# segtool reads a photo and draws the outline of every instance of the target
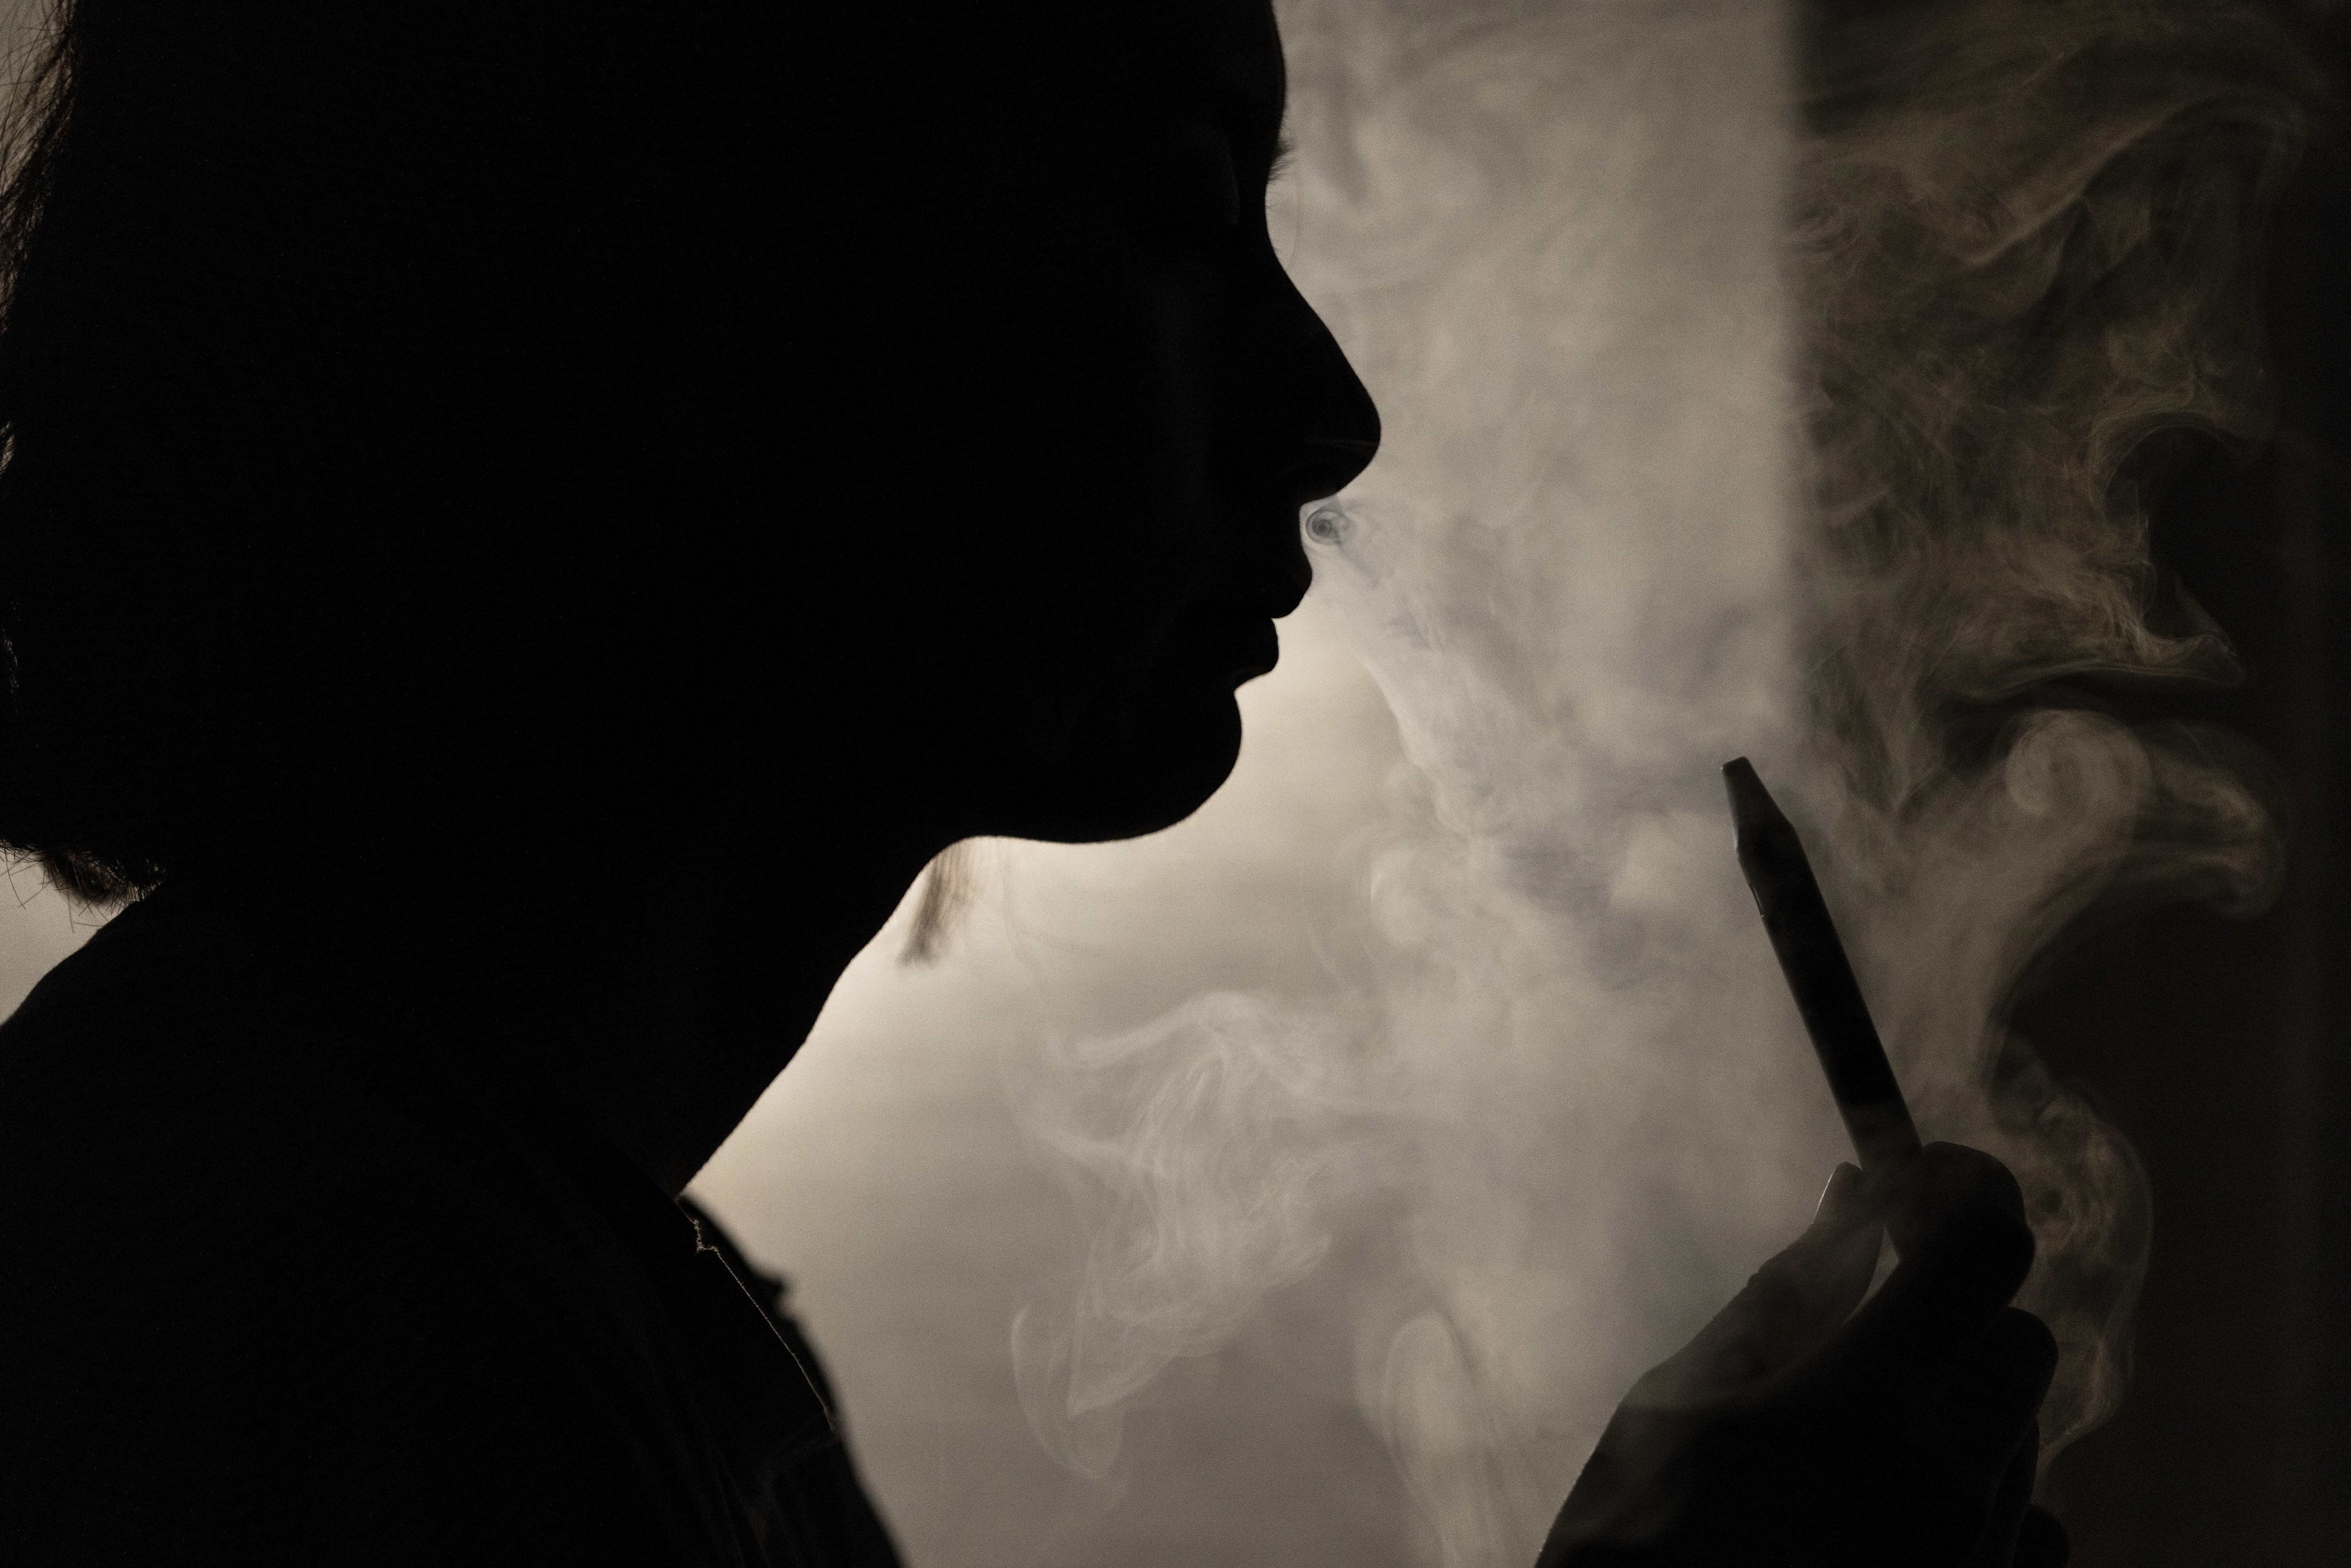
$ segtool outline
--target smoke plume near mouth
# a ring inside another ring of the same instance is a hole
[[[2020,978],[2085,913],[2123,894],[2258,908],[2276,885],[2280,838],[2241,743],[2179,723],[2119,717],[2057,684],[2236,679],[2226,635],[2157,576],[2141,496],[2149,436],[2174,428],[2241,436],[2259,425],[2246,256],[2294,138],[2292,56],[2259,11],[2239,5],[2074,0],[1904,6],[1888,21],[1812,25],[1750,0],[1299,0],[1283,7],[1300,172],[1277,221],[1292,268],[1381,401],[1389,436],[1378,465],[1306,528],[1321,599],[1343,612],[1403,737],[1385,820],[1353,848],[1359,899],[1315,912],[1327,974],[1290,993],[1207,994],[1118,1037],[1066,1042],[1017,1093],[1040,1156],[1068,1179],[1089,1239],[1075,1280],[1039,1293],[1013,1335],[1023,1403],[1048,1451],[1083,1474],[1115,1472],[1122,1408],[1170,1369],[1226,1343],[1276,1296],[1353,1347],[1357,1391],[1447,1564],[1527,1563],[1614,1402],[1801,1227],[1843,1140],[1731,858],[1715,768],[1752,754],[1802,828],[1925,1135],[1991,1148],[2024,1181],[2043,1255],[2025,1300],[2057,1329],[2065,1359],[2042,1428],[2050,1453],[2114,1408],[2151,1219],[2132,1152],[2005,1027]]]

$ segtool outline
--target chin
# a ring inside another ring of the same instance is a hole
[[[1171,826],[1191,815],[1226,782],[1238,760],[1242,724],[1232,689],[1221,683],[1200,683],[1179,693],[1161,691],[1150,701],[1081,731],[1065,766],[1053,770],[1019,814],[1030,820],[1010,835],[1073,844],[1136,838]]]

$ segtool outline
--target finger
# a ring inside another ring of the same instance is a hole
[[[1871,1177],[1887,1208],[1887,1224],[1896,1247],[1906,1259],[1916,1253],[1931,1257],[1981,1229],[2011,1231],[2026,1224],[2023,1194],[2013,1174],[1995,1156],[1961,1145],[1928,1144],[1915,1159]],[[2030,1265],[2029,1256],[2017,1264],[2017,1284]]]
[[[2004,1310],[1956,1369],[1936,1417],[1936,1445],[1962,1473],[1989,1472],[2029,1433],[2057,1365],[2060,1351],[2049,1329],[2034,1315],[2012,1307]]]
[[[1812,1225],[1793,1244],[1763,1263],[1740,1291],[1684,1349],[1645,1377],[1626,1403],[1676,1406],[1735,1393],[1798,1363],[1829,1339],[1865,1295],[1879,1253],[1878,1198],[1855,1166],[1840,1165],[1823,1191]]]
[[[2064,1568],[2070,1560],[2070,1539],[2064,1527],[2052,1514],[2038,1507],[2030,1507],[2023,1517],[2011,1559],[2012,1568]]]
[[[2023,1520],[2030,1504],[2036,1476],[2039,1445],[2037,1427],[2029,1429],[2023,1440],[2016,1444],[1992,1502],[1981,1539],[1968,1560],[1967,1568],[2011,1568]]]
[[[1677,1417],[1631,1407],[1630,1401],[1614,1415],[1560,1510],[1537,1566],[1546,1568],[1564,1560],[1577,1544],[1601,1537],[1629,1504],[1635,1504],[1669,1459],[1679,1437]]]
[[[1897,1398],[1931,1391],[1987,1331],[2030,1272],[2034,1239],[2025,1221],[2021,1190],[2006,1168],[1986,1155],[1951,1145],[1930,1145],[1895,1191],[1892,1227],[1903,1258],[1878,1294],[1861,1310],[1824,1359],[1821,1375],[1849,1389],[1875,1388]]]
[[[1812,1354],[1829,1339],[1861,1302],[1876,1270],[1883,1240],[1880,1197],[1856,1166],[1845,1163],[1834,1171],[1805,1235],[1766,1264],[1750,1286],[1759,1293],[1747,1320],[1755,1324],[1751,1339],[1764,1369],[1774,1373]]]

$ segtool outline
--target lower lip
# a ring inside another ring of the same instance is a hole
[[[1187,619],[1204,645],[1203,652],[1218,661],[1222,670],[1238,683],[1270,673],[1279,660],[1279,639],[1272,622],[1261,614],[1221,607],[1203,607],[1195,610]]]

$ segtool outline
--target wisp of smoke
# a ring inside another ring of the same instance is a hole
[[[1293,995],[1207,995],[1119,1037],[1064,1043],[1021,1105],[1033,1143],[1076,1196],[1089,1242],[1074,1288],[1033,1302],[1013,1334],[1022,1402],[1048,1450],[1083,1474],[1115,1469],[1121,1408],[1175,1363],[1225,1344],[1279,1289],[1354,1347],[1359,1397],[1449,1565],[1526,1563],[1615,1399],[1796,1230],[1841,1148],[1835,1120],[1731,859],[1715,768],[1754,754],[1802,826],[1925,1134],[1992,1148],[2025,1180],[2043,1254],[2027,1298],[2058,1330],[2066,1358],[2043,1430],[2052,1451],[2113,1408],[2148,1223],[2144,1183],[2122,1138],[2042,1071],[2004,1023],[2020,975],[2083,912],[2122,889],[2257,907],[2277,878],[2278,836],[2226,737],[2111,716],[2052,682],[2230,679],[2227,640],[2188,603],[2157,604],[2133,455],[2159,429],[2251,430],[2245,251],[2294,140],[2290,55],[2254,10],[2198,0],[1992,0],[1904,7],[1898,22],[1815,26],[1754,0],[1297,0],[1283,7],[1300,146],[1290,263],[1380,398],[1390,439],[1371,474],[1306,527],[1321,597],[1343,613],[1404,740],[1384,823],[1356,846],[1361,900],[1319,912],[1329,984]]]
[[[2149,1239],[2147,1187],[2126,1143],[2046,1072],[2005,1020],[2020,975],[2093,903],[2200,896],[2234,914],[2258,911],[2276,891],[2283,847],[2247,745],[2207,727],[2112,716],[2102,695],[2124,686],[2138,709],[2163,688],[2240,679],[2228,638],[2183,591],[2158,580],[2140,479],[2165,432],[2241,438],[2258,428],[2260,387],[2252,266],[2262,214],[2298,147],[2302,68],[2288,40],[2262,7],[2229,0],[1973,0],[1897,8],[1816,34],[1812,126],[1799,162],[1793,229],[1818,528],[1805,539],[1813,609],[1813,812],[1842,855],[1844,909],[1907,1082],[1939,1131],[2001,1154],[2024,1184],[2042,1250],[2023,1301],[2055,1329],[2065,1355],[2042,1421],[2050,1454],[2112,1412],[2126,1373],[2128,1316]]]

